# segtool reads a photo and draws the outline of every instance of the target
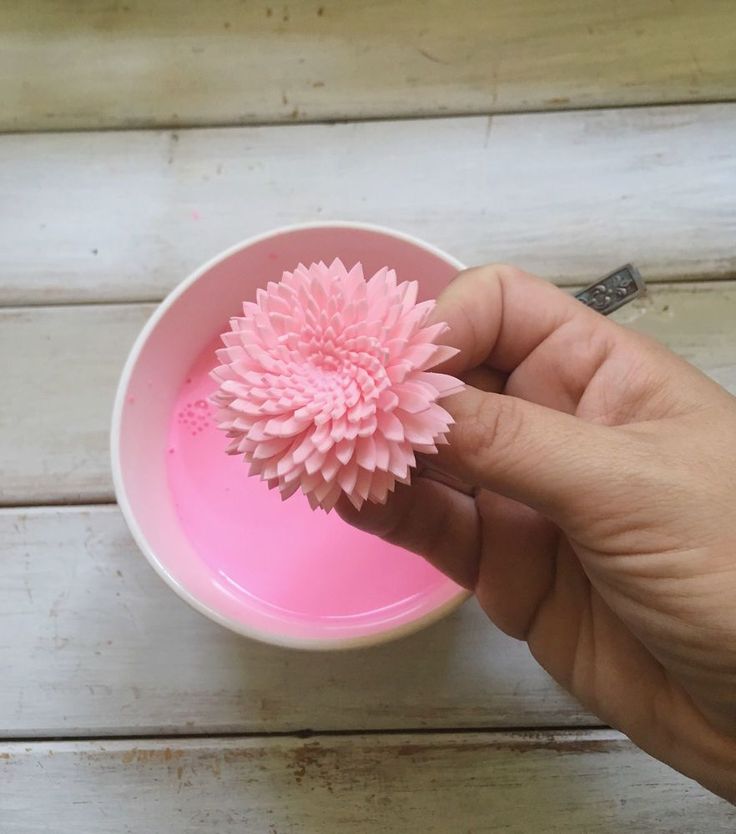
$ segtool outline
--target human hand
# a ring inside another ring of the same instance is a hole
[[[440,297],[433,318],[450,323],[447,341],[461,351],[440,369],[464,378],[468,389],[442,402],[455,418],[448,445],[429,461],[431,466],[476,489],[473,496],[434,479],[426,469],[407,487],[400,487],[384,506],[368,504],[358,513],[346,500],[337,506],[341,516],[352,524],[423,555],[447,575],[474,592],[489,617],[508,634],[527,641],[533,655],[551,675],[605,722],[623,731],[643,749],[730,800],[736,796],[736,399],[666,348],[599,315],[554,286],[507,266],[475,268],[462,273]]]

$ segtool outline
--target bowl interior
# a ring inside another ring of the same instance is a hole
[[[416,556],[348,527],[333,513],[312,512],[300,493],[285,502],[256,478],[249,478],[243,460],[225,455],[225,436],[215,428],[207,398],[215,387],[208,374],[216,363],[214,352],[231,316],[240,314],[243,301],[254,299],[257,288],[301,263],[340,257],[348,266],[361,260],[367,276],[385,265],[395,268],[400,280],[418,279],[422,298],[436,296],[458,271],[457,262],[410,240],[376,229],[345,226],[317,226],[291,229],[244,244],[201,269],[161,305],[135,345],[121,382],[113,431],[113,462],[119,501],[137,541],[160,574],[189,602],[212,618],[244,634],[284,645],[323,648],[379,642],[439,618],[463,599],[464,591]]]

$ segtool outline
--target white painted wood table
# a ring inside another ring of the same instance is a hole
[[[443,832],[734,832],[736,810],[644,754],[581,709],[534,664],[524,647],[493,629],[473,602],[426,632],[384,647],[332,656],[279,650],[240,639],[197,615],[163,586],[137,551],[114,503],[106,453],[111,394],[127,350],[157,300],[200,262],[236,240],[286,222],[332,217],[384,223],[425,237],[469,262],[510,260],[564,285],[579,284],[631,258],[653,284],[649,298],[620,313],[620,319],[659,338],[736,392],[736,17],[731,0],[596,0],[583,4],[569,0],[420,0],[260,2],[0,0],[0,318],[0,833],[249,832],[260,833]]]

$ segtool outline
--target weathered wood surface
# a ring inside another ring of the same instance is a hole
[[[736,274],[736,154],[736,104],[330,125],[313,125],[168,132],[124,132],[0,136],[0,214],[2,221],[0,304],[158,300],[193,269],[229,245],[282,224],[323,219],[374,221],[419,235],[470,263],[510,261],[562,284],[586,283],[629,259],[636,262],[650,281],[725,277]]]
[[[0,459],[3,463],[0,483],[0,503],[8,504],[110,500],[112,496],[109,469],[109,423],[116,380],[132,342],[151,311],[151,305],[113,305],[46,308],[0,309],[0,382],[5,392],[0,405]]]
[[[4,0],[0,5],[0,130],[80,129],[139,126],[229,124],[482,112],[726,99],[735,96],[736,11],[731,0],[631,0],[578,2],[574,0],[431,0],[376,0],[366,3],[307,0],[285,2],[226,0],[204,3],[193,0],[90,0],[59,3],[52,0]]]
[[[587,281],[626,260],[636,261],[650,281],[666,282],[618,318],[660,338],[736,392],[736,283],[671,283],[735,277],[736,181],[736,104],[701,104],[735,99],[736,7],[730,0],[597,0],[584,4],[567,0],[380,0],[371,3],[136,0],[0,2],[0,132],[146,127],[167,130],[0,136],[0,385],[0,693],[0,832],[34,834],[41,831],[347,834],[354,832],[508,832],[718,834],[736,829],[735,811],[641,752],[613,731],[581,728],[595,723],[532,662],[525,647],[495,631],[473,601],[424,633],[361,653],[307,655],[254,644],[215,626],[182,603],[157,579],[132,542],[116,506],[17,506],[111,501],[107,428],[113,389],[130,343],[157,300],[207,257],[245,237],[285,223],[334,218],[379,222],[420,235],[470,263],[509,260],[567,286]],[[484,117],[214,129],[206,126],[459,114]],[[209,735],[307,731],[349,732],[346,736],[242,738]],[[576,726],[567,732],[508,732],[513,727]],[[690,101],[682,106],[595,110],[588,108]],[[359,730],[408,730],[422,733],[355,735]],[[571,112],[486,115],[557,108]]]
[[[531,658],[525,646],[497,632],[473,601],[435,627],[393,644],[357,652],[311,654],[263,646],[226,631],[192,610],[161,583],[135,545],[116,506],[0,510],[2,628],[0,632],[0,738],[282,731],[581,725],[598,723],[550,680]]]
[[[146,305],[94,305],[0,309],[0,355],[11,359],[0,367],[0,382],[4,395],[0,403],[0,458],[3,462],[3,476],[0,485],[0,505],[106,501],[113,498],[109,467],[108,436],[111,405],[118,376],[130,345],[154,306]],[[635,327],[656,336],[736,392],[736,282],[654,286],[649,298],[622,312],[621,317]]]
[[[204,739],[135,741],[24,743],[0,745],[0,813],[4,834],[35,834],[42,831],[79,831],[101,834],[148,834],[152,831],[185,834],[334,834],[412,834],[485,833],[630,834],[730,834],[736,825],[736,809],[646,756],[616,733],[600,730],[570,733],[364,736],[342,738]]]

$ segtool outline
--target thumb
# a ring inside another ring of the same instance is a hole
[[[442,402],[456,421],[450,432],[449,445],[441,446],[437,457],[432,459],[432,466],[466,483],[504,495],[538,510],[564,527],[573,522],[581,509],[591,506],[591,502],[608,502],[616,484],[626,483],[628,455],[624,455],[622,434],[609,427],[587,422],[571,415],[507,395],[486,392],[470,387]]]

